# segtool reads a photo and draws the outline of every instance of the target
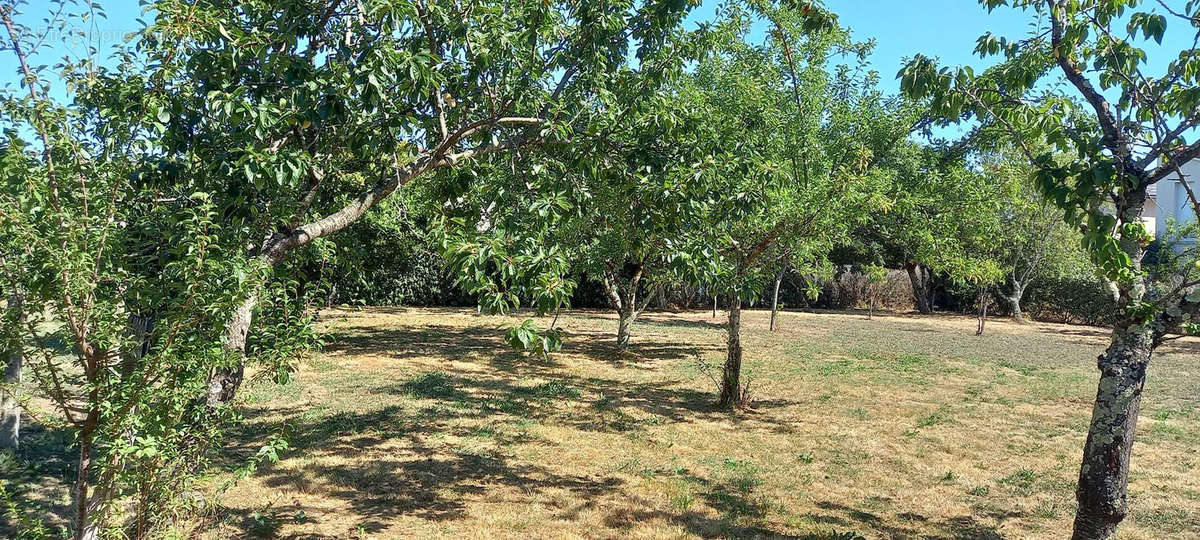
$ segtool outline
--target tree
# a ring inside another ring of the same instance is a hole
[[[176,508],[172,503],[205,462],[207,445],[216,432],[209,428],[211,413],[196,405],[196,396],[202,395],[212,368],[224,362],[219,336],[256,269],[240,263],[238,237],[223,227],[208,193],[163,187],[163,151],[153,143],[164,131],[162,110],[126,85],[108,83],[139,69],[129,51],[119,51],[117,68],[108,72],[87,58],[54,66],[67,94],[63,102],[53,99],[47,69],[29,63],[43,37],[17,22],[18,2],[0,2],[3,50],[17,60],[21,85],[0,93],[0,263],[0,288],[20,297],[9,301],[3,327],[3,349],[23,360],[23,375],[51,410],[44,414],[72,435],[77,454],[71,511],[75,539],[92,539],[125,526],[116,516],[129,517],[136,535],[148,535],[160,517]],[[69,10],[60,5],[47,21],[48,31],[70,27]],[[116,503],[129,495],[132,505]]]
[[[702,162],[704,113],[678,95],[678,82],[690,57],[687,33],[678,32],[651,54],[644,55],[637,66],[623,66],[612,72],[607,90],[573,113],[582,128],[570,145],[556,145],[496,159],[496,163],[470,178],[464,190],[434,196],[435,200],[453,200],[437,209],[460,224],[453,233],[459,237],[451,246],[456,252],[480,243],[480,237],[507,238],[511,247],[515,231],[537,231],[538,245],[552,248],[570,262],[571,274],[585,274],[600,281],[618,318],[617,344],[622,350],[630,344],[633,324],[659,290],[688,273],[679,269],[705,256],[703,244],[689,239],[711,194],[695,175]],[[510,265],[494,256],[490,267],[502,271]],[[527,201],[540,199],[544,194],[554,194],[553,199],[531,207]],[[472,287],[486,292],[489,287]]]
[[[1200,156],[1200,143],[1185,139],[1200,123],[1200,95],[1195,91],[1200,60],[1194,45],[1175,52],[1162,51],[1171,61],[1155,75],[1151,73],[1146,47],[1162,43],[1168,25],[1180,25],[1187,34],[1184,44],[1200,41],[1200,30],[1194,22],[1200,14],[1200,2],[1175,5],[1124,0],[1020,0],[1012,2],[982,0],[989,11],[1005,4],[1027,13],[1037,22],[1030,36],[1018,41],[988,33],[979,39],[976,53],[1001,57],[999,64],[978,74],[970,68],[943,69],[926,57],[916,57],[898,74],[908,95],[931,98],[935,113],[949,119],[975,118],[1010,135],[1032,166],[1039,190],[1064,212],[1065,221],[1083,232],[1082,244],[1107,279],[1117,284],[1118,310],[1109,347],[1098,359],[1100,379],[1079,475],[1074,539],[1110,538],[1127,513],[1127,487],[1131,452],[1147,367],[1154,351],[1170,334],[1193,331],[1200,304],[1195,265],[1182,264],[1160,280],[1153,280],[1141,262],[1152,239],[1139,220],[1150,186],[1167,178],[1183,178],[1179,165]],[[1041,85],[1046,80],[1063,80],[1071,97]],[[1200,214],[1200,204],[1184,180],[1191,208]],[[1034,151],[1043,145],[1058,153]]]
[[[1080,263],[1079,233],[1063,221],[1063,212],[1041,196],[1031,178],[1032,169],[1016,148],[1009,143],[999,150],[985,152],[981,164],[986,175],[998,185],[1006,186],[1000,195],[1004,198],[999,209],[998,246],[997,261],[1005,270],[1003,298],[1008,302],[1013,321],[1025,323],[1021,302],[1029,286],[1041,277],[1067,271],[1067,267],[1086,266]]]
[[[140,34],[140,47],[153,70],[125,77],[152,101],[163,103],[161,122],[167,129],[161,140],[172,175],[168,182],[211,193],[229,227],[245,237],[245,258],[269,269],[316,240],[342,231],[410,181],[443,171],[459,170],[481,157],[569,137],[574,129],[565,104],[591,98],[616,66],[658,47],[664,31],[680,24],[690,2],[472,2],[403,2],[390,0],[314,2],[307,0],[237,2],[160,0],[151,4],[156,22]],[[250,293],[226,326],[225,346],[235,360],[214,372],[207,396],[214,408],[232,399],[244,375],[244,352],[259,294]]]
[[[886,287],[889,273],[887,268],[879,265],[869,265],[864,268],[864,276],[866,280],[865,291],[869,303],[868,310],[868,319],[871,319],[882,294]]]
[[[782,283],[789,268],[786,253],[778,265],[779,269],[775,277],[772,290],[771,311],[769,326],[770,331],[776,331],[776,322],[779,306],[779,294]]]
[[[111,524],[115,501],[124,494],[139,493],[133,514],[138,521],[163,509],[165,501],[178,492],[197,463],[195,451],[209,433],[203,428],[182,429],[181,425],[197,425],[201,419],[191,397],[202,392],[210,367],[219,362],[219,328],[233,307],[247,269],[228,262],[213,207],[204,193],[179,194],[144,189],[139,179],[156,172],[140,158],[153,154],[136,126],[140,119],[85,114],[86,107],[64,107],[48,98],[46,83],[25,59],[36,35],[13,21],[14,5],[0,3],[0,19],[7,32],[7,46],[21,65],[25,94],[0,94],[6,135],[0,146],[0,237],[0,280],[5,291],[20,291],[22,302],[10,302],[3,343],[23,357],[27,376],[76,440],[77,456],[72,509],[75,539],[95,539]],[[89,64],[60,66],[79,103],[105,99],[104,90],[92,87],[97,72]],[[133,333],[131,322],[152,316],[153,325]],[[33,134],[40,144],[23,141],[21,133]]]
[[[874,97],[873,76],[860,77],[848,67],[831,76],[825,67],[835,54],[848,54],[862,62],[868,46],[852,42],[833,16],[813,3],[792,8],[752,2],[750,8],[731,5],[718,25],[702,30],[702,38],[709,41],[685,94],[712,115],[708,143],[712,156],[699,175],[721,196],[709,209],[704,230],[720,259],[715,275],[704,281],[718,284],[729,299],[727,356],[722,372],[719,405],[730,408],[745,405],[748,397],[741,375],[743,351],[740,339],[741,302],[757,297],[769,278],[761,261],[778,260],[786,253],[794,267],[812,270],[827,267],[825,255],[858,217],[876,202],[869,172],[871,150],[858,141],[842,139],[840,133],[853,132],[871,110],[863,108]],[[762,43],[751,43],[748,31],[757,19],[774,29]]]
[[[965,150],[946,146],[938,142],[926,144],[905,140],[893,143],[874,168],[885,181],[881,192],[888,202],[880,211],[866,217],[851,236],[847,244],[839,247],[834,256],[838,264],[881,265],[902,269],[909,276],[916,308],[922,315],[934,312],[934,293],[937,280],[946,278],[951,253],[965,255],[961,241],[974,233],[970,229],[979,225],[994,209],[994,194],[988,187],[989,180],[972,172]],[[896,104],[889,116],[898,120],[909,119],[914,131],[923,129],[928,120],[914,111],[914,103]]]

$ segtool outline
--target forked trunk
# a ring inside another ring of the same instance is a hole
[[[723,370],[721,384],[721,389],[718,406],[730,409],[740,406],[743,394],[740,379],[740,373],[742,362],[742,347],[740,341],[740,320],[741,304],[740,297],[736,294],[731,295],[728,319],[727,357]]]
[[[16,387],[21,381],[23,354],[19,346],[14,346],[12,350],[6,353],[7,363],[4,372],[4,380],[5,388],[0,390],[0,448],[7,448],[16,449],[19,444],[20,432],[21,408],[16,395]],[[23,324],[23,297],[18,294],[10,294],[8,300],[8,308],[17,315],[14,323],[18,325]]]
[[[247,339],[257,299],[252,293],[235,311],[226,328],[225,340],[222,347],[226,355],[227,364],[215,370],[209,380],[207,395],[207,405],[211,408],[231,402],[234,398],[244,376]]]
[[[643,272],[643,267],[639,264],[627,264],[619,273],[611,269],[605,273],[603,283],[611,304],[618,316],[617,343],[618,348],[624,350],[630,345],[632,326],[638,316],[651,298],[653,292],[639,304],[638,295],[638,289]]]
[[[905,263],[904,267],[910,278],[912,285],[915,306],[921,314],[929,314],[933,313],[932,288],[932,277],[929,269],[919,264],[913,263]]]
[[[1103,355],[1098,358],[1098,367],[1101,373],[1090,427],[1085,445],[1076,494],[1078,507],[1074,523],[1073,540],[1097,540],[1110,538],[1127,513],[1127,489],[1131,452],[1146,372],[1154,346],[1154,339],[1151,329],[1126,327],[1114,329],[1113,342]]]

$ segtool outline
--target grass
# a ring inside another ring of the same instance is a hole
[[[732,415],[712,408],[716,388],[700,367],[722,362],[723,327],[707,313],[650,314],[636,328],[632,350],[620,353],[612,344],[615,319],[602,311],[565,314],[558,321],[569,333],[563,352],[544,360],[505,349],[498,328],[522,320],[447,309],[330,310],[322,316],[332,342],[288,388],[262,383],[247,389],[244,449],[288,425],[293,449],[223,496],[211,519],[195,525],[202,536],[446,537],[607,537],[996,538],[1059,538],[1072,520],[1074,478],[1094,395],[1095,359],[1107,340],[1103,329],[994,321],[985,336],[975,337],[973,320],[948,316],[920,317],[785,313],[778,332],[768,332],[766,312],[743,314],[748,373],[753,373],[755,409]],[[1195,487],[1200,457],[1199,343],[1187,341],[1172,343],[1154,360],[1142,412],[1130,488],[1131,512],[1120,532],[1122,539],[1200,536],[1200,500]]]
[[[646,314],[627,353],[613,347],[614,316],[586,311],[563,314],[558,323],[569,331],[563,352],[543,360],[506,349],[499,328],[524,318],[483,316],[464,309],[327,310],[322,316],[331,344],[310,358],[288,387],[256,382],[240,396],[247,419],[228,455],[249,456],[269,435],[287,431],[293,448],[218,498],[219,504],[182,534],[207,538],[252,537],[408,538],[539,537],[1062,538],[1074,514],[1074,480],[1095,390],[1095,358],[1108,340],[1104,329],[992,321],[985,336],[974,337],[974,321],[965,318],[783,313],[778,332],[767,331],[767,312],[743,313],[746,369],[754,379],[754,410],[729,415],[712,407],[716,389],[700,365],[720,365],[724,327],[708,313]],[[1163,348],[1151,367],[1133,459],[1129,516],[1119,532],[1123,540],[1200,537],[1200,342],[1185,339]]]

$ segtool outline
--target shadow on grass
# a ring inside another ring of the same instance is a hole
[[[509,372],[533,369],[541,370],[565,367],[552,357],[547,359],[513,350],[503,341],[504,331],[501,327],[461,327],[435,324],[402,328],[357,327],[351,330],[334,332],[330,335],[332,341],[324,347],[327,354],[352,356],[365,355],[385,357],[398,360],[426,357],[433,357],[452,361],[469,359],[487,362],[492,367]],[[691,358],[717,347],[675,342],[644,341],[635,337],[628,351],[618,350],[614,336],[600,332],[573,332],[568,330],[564,337],[563,354],[579,354],[595,361],[601,361],[619,367],[646,367],[647,358],[657,362]]]
[[[344,502],[361,521],[383,523],[396,516],[414,516],[434,521],[464,519],[466,500],[496,486],[518,488],[527,494],[567,490],[586,500],[597,500],[609,493],[620,494],[624,480],[618,476],[564,474],[536,464],[513,462],[511,448],[530,443],[551,444],[512,427],[512,423],[530,420],[587,431],[616,433],[640,430],[651,424],[691,422],[707,418],[736,422],[764,422],[769,415],[732,415],[714,406],[715,394],[679,387],[680,381],[633,382],[599,377],[583,377],[521,363],[496,366],[496,373],[428,371],[401,382],[377,379],[367,384],[363,403],[393,401],[381,396],[405,396],[415,401],[315,416],[320,410],[289,412],[284,419],[265,419],[280,411],[267,408],[251,409],[225,451],[228,463],[243,462],[256,452],[255,442],[275,433],[285,433],[291,446],[286,455],[303,457],[305,462],[296,467],[264,466],[256,474],[267,487],[314,494]],[[432,346],[429,332],[374,330],[354,347],[377,347],[407,343],[444,353],[454,340],[435,331]],[[265,527],[262,514],[248,518],[223,520],[248,535]],[[467,332],[455,350],[483,350],[485,341],[492,352],[501,346]],[[478,450],[446,443],[447,438],[462,440],[483,436],[493,448]],[[757,402],[758,410],[793,405],[787,400]],[[523,385],[521,374],[527,370],[546,382]],[[361,354],[361,349],[349,348],[346,340],[338,340],[346,354]],[[365,451],[389,458],[372,461],[360,459]]]
[[[243,462],[257,450],[255,443],[274,433],[286,432],[291,445],[285,465],[261,466],[256,475],[266,486],[286,492],[303,493],[338,502],[348,510],[338,521],[355,521],[367,534],[383,531],[401,515],[446,523],[467,518],[467,504],[495,490],[559,497],[564,491],[583,501],[559,517],[565,520],[608,499],[637,500],[618,473],[575,473],[515,458],[521,445],[552,446],[556,443],[532,437],[520,424],[529,421],[593,432],[635,432],[651,425],[720,420],[751,434],[756,430],[791,431],[804,428],[780,420],[770,410],[804,404],[785,400],[756,400],[756,413],[731,414],[714,406],[715,393],[686,388],[685,381],[635,381],[572,374],[557,361],[524,356],[508,349],[498,328],[431,325],[406,327],[358,328],[336,333],[326,352],[348,356],[373,355],[399,359],[423,357],[445,361],[443,370],[423,372],[404,381],[370,378],[360,391],[362,407],[330,413],[319,408],[284,412],[266,407],[247,410],[247,422],[232,434],[225,452],[230,462]],[[779,505],[720,473],[714,480],[687,474],[681,478],[719,518],[684,508],[660,511],[647,504],[613,511],[603,519],[607,527],[630,531],[643,521],[663,519],[701,537],[790,537],[762,526]],[[696,345],[653,341],[636,342],[631,352],[618,352],[610,336],[599,331],[569,335],[565,351],[622,368],[643,368],[644,361],[689,359],[705,350]],[[902,536],[913,530],[890,526],[882,518],[859,509],[829,505],[811,519],[839,530],[869,529]],[[269,534],[304,508],[282,506],[259,511],[226,509],[224,522],[247,535]],[[972,517],[961,521],[935,524],[951,538],[998,538]],[[480,371],[455,370],[451,361],[468,358],[475,365],[493,368]],[[723,325],[678,321],[678,325],[720,329]],[[855,538],[845,532],[801,538]],[[649,324],[673,325],[676,321],[657,320]],[[387,397],[406,396],[409,400],[398,403]]]
[[[879,532],[883,537],[896,538],[909,538],[918,536],[918,530],[902,526],[892,525],[881,515],[829,501],[823,501],[816,504],[818,508],[829,511],[835,514],[811,514],[807,517],[815,522],[866,528]],[[981,522],[979,518],[996,517],[984,514],[976,515],[959,516],[936,522],[922,515],[910,512],[902,512],[895,515],[897,520],[931,525],[947,533],[920,536],[929,540],[1001,540],[1005,538],[996,527]]]
[[[620,488],[624,481],[615,477],[560,474],[538,465],[514,462],[510,457],[494,451],[472,452],[438,443],[439,437],[478,435],[480,428],[448,424],[460,417],[487,417],[493,411],[439,400],[438,404],[416,411],[396,405],[365,412],[343,412],[312,420],[275,422],[254,422],[260,411],[249,412],[247,429],[236,438],[241,441],[260,439],[268,433],[285,432],[292,448],[287,453],[305,458],[305,464],[290,468],[270,466],[260,468],[256,474],[268,487],[316,494],[346,503],[367,533],[385,529],[387,520],[400,516],[414,516],[437,522],[465,518],[465,499],[497,486],[516,487],[529,494],[550,490],[567,490],[581,497],[595,497]],[[222,520],[252,537],[272,519],[245,514],[242,519]],[[487,433],[502,448],[533,441],[520,433]],[[414,386],[452,399],[460,396],[457,391],[419,381]],[[249,445],[230,448],[227,452],[244,458],[255,451]],[[362,460],[355,457],[367,451],[381,452],[390,459]],[[297,509],[276,508],[269,515],[293,515]]]
[[[15,453],[10,450],[0,451],[0,483],[8,500],[0,501],[6,509],[0,515],[0,538],[21,538],[23,533],[45,527],[50,530],[66,531],[70,523],[71,506],[69,498],[64,498],[76,476],[76,453],[71,434],[65,430],[50,429],[25,417],[22,424],[20,446]]]

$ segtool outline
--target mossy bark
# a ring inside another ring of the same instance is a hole
[[[1114,329],[1113,343],[1097,360],[1101,374],[1090,427],[1086,441],[1076,494],[1078,508],[1074,524],[1073,540],[1107,539],[1111,537],[1127,512],[1127,490],[1131,452],[1147,369],[1154,345],[1154,336],[1151,330],[1142,328]]]

